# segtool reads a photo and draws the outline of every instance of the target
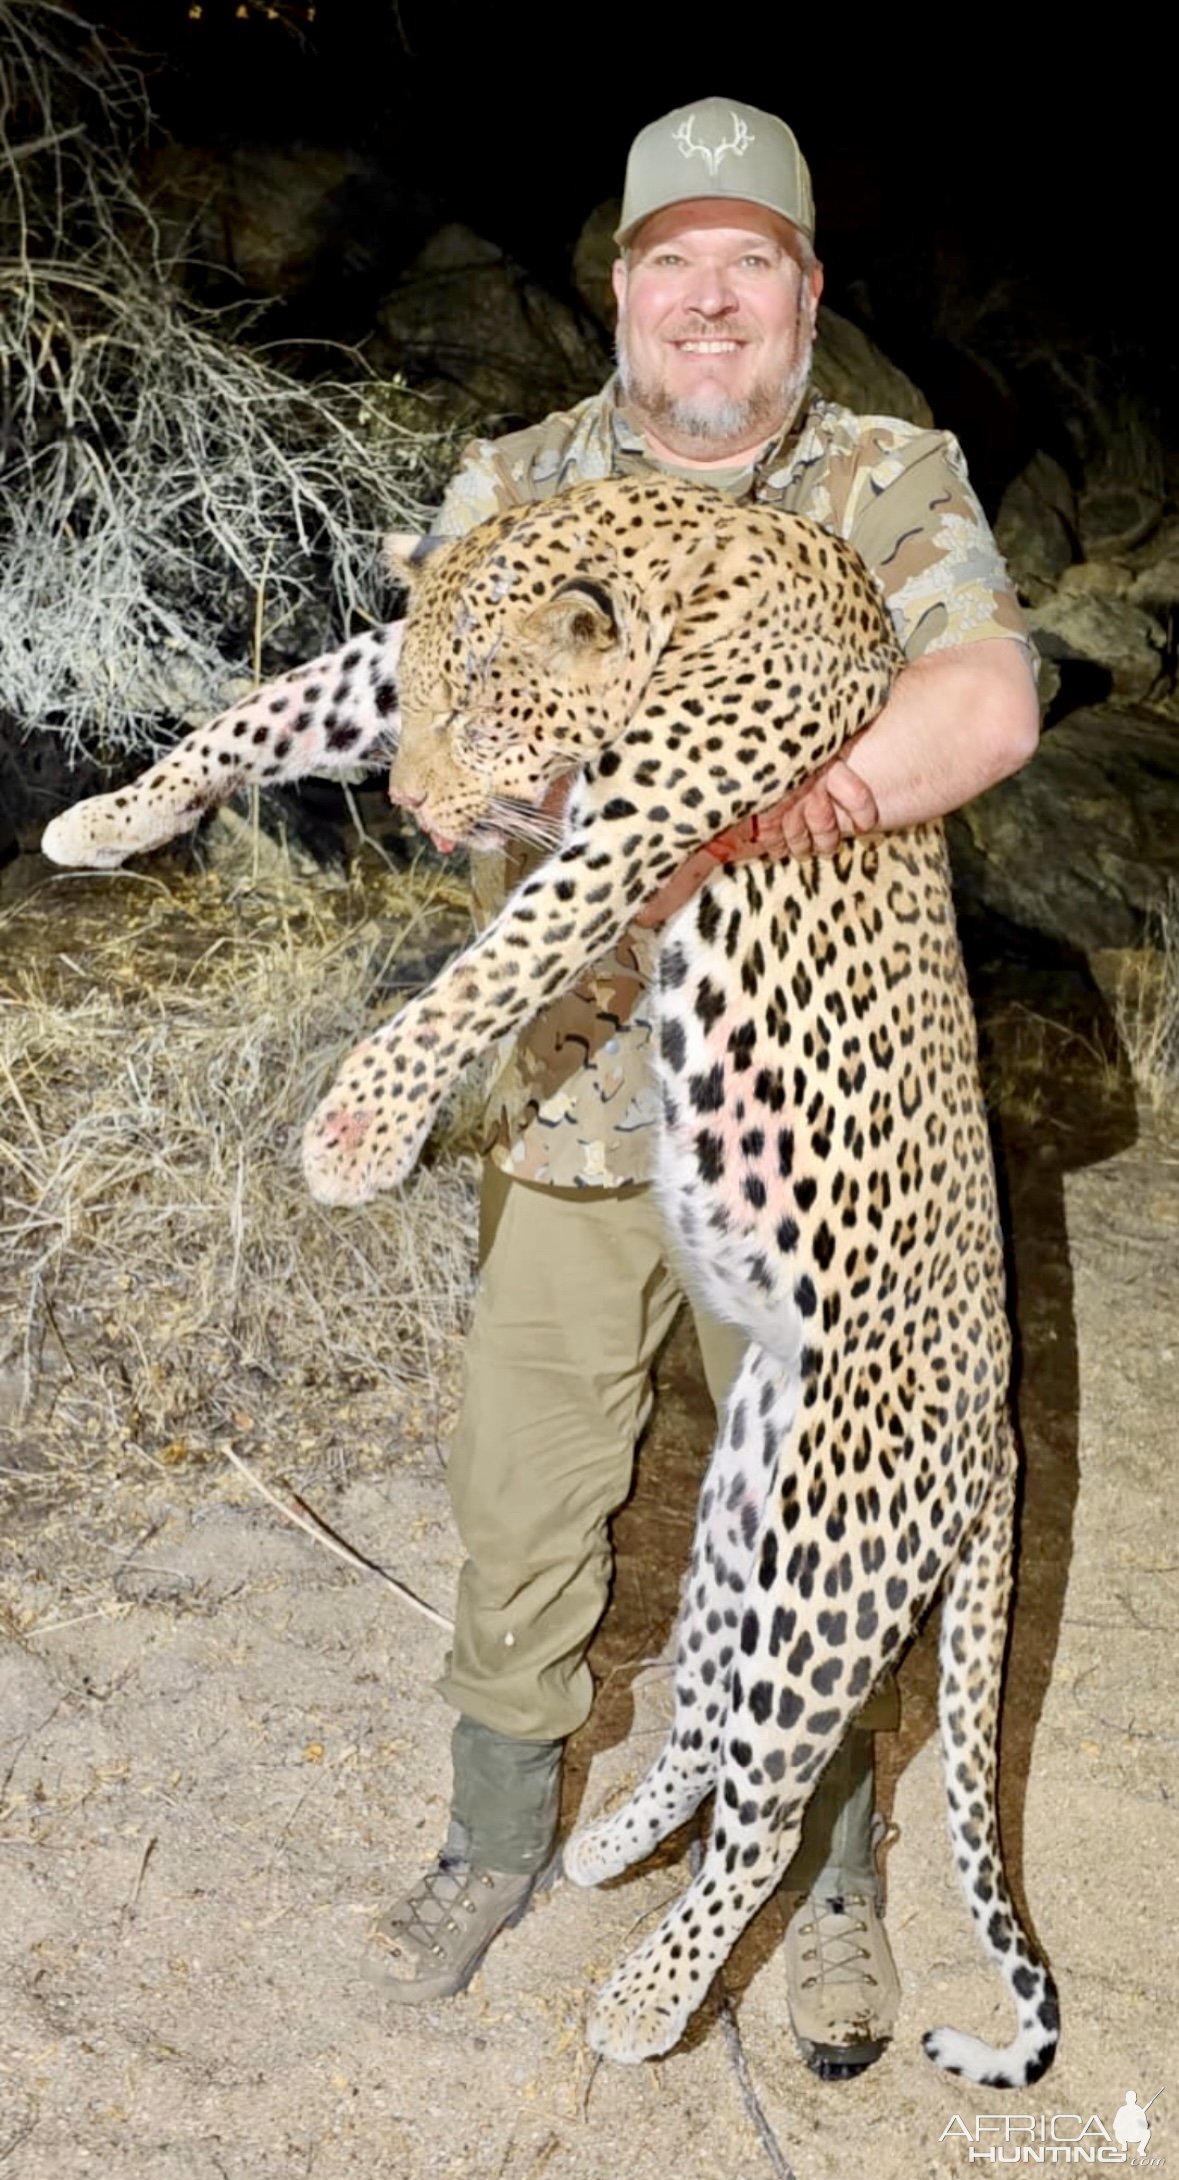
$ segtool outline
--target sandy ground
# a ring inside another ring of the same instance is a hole
[[[560,1883],[491,1953],[468,1994],[413,2013],[394,2011],[358,1975],[366,1925],[399,1876],[427,1861],[445,1825],[449,1718],[434,1691],[445,1636],[266,1507],[224,1457],[230,1442],[265,1475],[285,1474],[341,1534],[446,1611],[459,1558],[446,1500],[443,1455],[450,1389],[397,1403],[364,1391],[195,1422],[187,1438],[72,1470],[50,1521],[39,1409],[4,1424],[0,1457],[12,1494],[0,1594],[0,2174],[3,2180],[303,2180],[540,2180],[759,2180],[775,2168],[753,2122],[715,1995],[672,2057],[634,2071],[590,2064],[581,2033],[585,1998],[684,1878],[674,1854],[598,1895]],[[881,2063],[853,2085],[821,2086],[796,2058],[785,2017],[773,1906],[747,1933],[724,1977],[747,2068],[787,2168],[803,2180],[849,2174],[913,2180],[966,2168],[963,2134],[989,2113],[1112,2119],[1128,2088],[1155,2103],[1152,2149],[1179,2172],[1179,2036],[1175,2024],[1179,1795],[1174,1664],[1179,1618],[1179,1549],[1167,1494],[1179,1397],[1179,1162],[1108,1081],[1100,1129],[1078,1112],[1076,1084],[1062,1066],[1008,1131],[1007,1171],[1023,1361],[1019,1396],[1028,1478],[1005,1731],[1004,1815],[1011,1869],[1060,1983],[1065,2034],[1056,2070],[1031,2093],[979,2092],[938,2075],[920,2054],[920,2031],[942,2021],[1005,2037],[1006,2013],[951,1876],[933,1724],[933,1645],[928,1630],[904,1665],[905,1724],[883,1751],[883,1795],[897,1832],[888,1856],[889,1922],[905,1992],[898,2037]],[[648,1663],[666,1642],[708,1427],[689,1342],[675,1339],[635,1500],[619,1521],[616,1598],[594,1654],[603,1692],[571,1766],[570,1801],[590,1809],[646,1763],[665,1710],[666,1673]]]

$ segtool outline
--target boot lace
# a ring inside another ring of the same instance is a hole
[[[872,1958],[871,1947],[863,1941],[869,1937],[869,1918],[876,1907],[867,1894],[847,1894],[810,1900],[811,1916],[800,1924],[800,1953],[809,1970],[801,1977],[803,1987],[865,1985],[875,1988],[877,1979],[868,1966]]]
[[[494,1891],[494,1875],[457,1858],[444,1855],[432,1868],[424,1873],[405,1898],[402,1913],[397,1916],[397,1936],[440,1957],[447,1949],[437,1941],[443,1933],[458,1934],[460,1926],[456,1918],[478,1914],[478,1903],[472,1895],[475,1886]]]

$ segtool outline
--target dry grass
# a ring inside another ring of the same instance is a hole
[[[1041,1130],[1062,1138],[1082,1133],[1121,1097],[1123,1073],[1112,1024],[1097,1020],[1058,1019],[1023,1001],[1008,999],[988,1007],[980,1018],[980,1068],[986,1106],[1008,1126],[1026,1132]],[[1061,1095],[1067,1083],[1070,1095]]]
[[[198,1415],[207,1427],[257,1400],[259,1385],[313,1394],[317,1408],[376,1383],[395,1388],[447,1376],[459,1345],[471,1281],[476,1164],[470,1150],[471,1097],[451,1118],[434,1161],[400,1194],[358,1211],[323,1210],[307,1197],[296,1155],[302,1124],[348,1046],[395,1006],[395,988],[419,983],[464,933],[464,896],[450,879],[409,880],[384,871],[364,880],[247,884],[218,873],[55,881],[0,920],[0,1107],[0,1232],[9,1266],[0,1295],[0,1366],[24,1409],[59,1425],[75,1401],[106,1403],[112,1428],[144,1447],[157,1447]]]
[[[1166,1134],[1179,1136],[1179,886],[1170,887],[1155,918],[1148,948],[1127,958],[1115,1000],[1118,1031],[1136,1087]]]
[[[392,595],[379,541],[387,527],[421,528],[455,455],[451,434],[430,427],[428,406],[373,383],[360,357],[325,352],[315,383],[300,382],[247,342],[251,312],[203,311],[182,293],[134,171],[133,153],[153,128],[144,79],[117,34],[99,36],[57,0],[0,0],[0,396],[5,444],[0,477],[0,690],[14,723],[57,733],[68,761],[154,756],[173,741],[178,718],[196,725],[221,709],[244,676],[254,683],[389,615]]]

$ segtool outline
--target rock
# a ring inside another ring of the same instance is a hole
[[[614,238],[621,213],[621,199],[612,197],[595,207],[584,223],[575,246],[571,266],[571,275],[574,287],[581,300],[604,327],[613,330],[616,315],[612,281],[612,266],[619,253]]]
[[[1077,555],[1077,510],[1074,489],[1062,465],[1043,451],[1036,452],[1005,491],[995,521],[995,535],[1022,597],[1034,604],[1050,592]]]
[[[1122,561],[1098,560],[1077,561],[1065,571],[1057,588],[1062,597],[1098,597],[1110,599],[1122,599],[1128,596],[1132,578],[1128,566]]]
[[[171,144],[155,150],[141,167],[141,182],[160,230],[163,255],[190,286],[218,291],[218,274],[230,273],[239,292],[284,302],[315,289],[328,310],[337,313],[349,290],[376,292],[413,256],[437,215],[427,201],[379,162],[353,148],[324,145],[223,147]]]
[[[1100,562],[1069,570],[1059,590],[1032,607],[1028,616],[1034,640],[1044,657],[1055,662],[1067,682],[1067,666],[1078,664],[1104,669],[1109,675],[1109,692],[1129,702],[1138,702],[1157,691],[1162,664],[1162,644],[1159,630],[1151,615],[1124,596],[1129,582],[1122,571],[1109,571]]]
[[[116,1597],[121,1601],[142,1605],[156,1604],[177,1606],[191,1597],[196,1589],[195,1578],[190,1574],[166,1568],[129,1565],[114,1570],[113,1585]]]
[[[927,428],[935,421],[924,395],[857,325],[826,308],[821,310],[813,364],[813,381],[819,393],[863,415],[895,416]]]
[[[1173,613],[1179,605],[1179,550],[1172,554],[1155,560],[1131,578],[1125,594],[1130,603],[1156,615]]]
[[[1118,382],[1111,367],[1092,356],[1084,360],[1063,358],[1060,368],[1066,375],[1064,416],[1084,472],[1078,499],[1078,522],[1085,558],[1100,559],[1131,551],[1152,535],[1162,518],[1166,494],[1165,466],[1159,430],[1147,403],[1129,385]]]
[[[200,836],[201,861],[204,866],[220,873],[229,883],[247,881],[264,889],[276,889],[301,879],[314,880],[327,856],[315,857],[299,838],[293,822],[282,822],[289,816],[290,804],[268,795],[258,796],[258,822],[228,805],[214,811],[202,826]]]
[[[1125,594],[1131,603],[1153,613],[1165,635],[1173,633],[1172,625],[1179,606],[1179,519],[1172,518],[1162,523],[1147,542],[1126,557],[1123,565],[1127,579]]]
[[[1080,529],[1086,553],[1096,555],[1129,550],[1149,536],[1159,521],[1165,499],[1160,451],[1156,450],[1154,459],[1145,458],[1141,473],[1121,475],[1112,459],[1082,490],[1079,500]]]
[[[1020,396],[1023,416],[1041,418],[1039,438],[1049,429],[1078,485],[1076,523],[1083,558],[1110,559],[1138,548],[1160,525],[1166,502],[1166,466],[1158,413],[1141,386],[1146,374],[1129,354],[1114,357],[1100,336],[1079,340],[1075,327],[1054,321],[1050,309],[1038,319],[1000,309],[980,331],[993,346],[1000,341]]]
[[[451,383],[476,402],[487,419],[529,421],[572,404],[599,388],[610,371],[610,353],[599,329],[575,314],[497,247],[462,225],[452,224],[436,233],[377,311],[377,332],[368,352],[375,367]]]
[[[1074,713],[1046,735],[1032,764],[958,813],[948,825],[957,892],[962,907],[975,914],[995,914],[1083,950],[1139,944],[1145,923],[1179,873],[1179,725],[1155,712],[1109,705]]]

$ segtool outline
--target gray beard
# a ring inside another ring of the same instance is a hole
[[[813,341],[809,325],[800,312],[798,351],[793,369],[785,383],[776,387],[758,386],[743,401],[721,397],[709,399],[673,398],[657,383],[642,380],[632,368],[627,350],[625,316],[620,315],[615,347],[619,386],[633,418],[641,426],[649,426],[665,439],[672,436],[700,445],[749,445],[756,439],[768,439],[781,429],[793,411],[810,375]]]

